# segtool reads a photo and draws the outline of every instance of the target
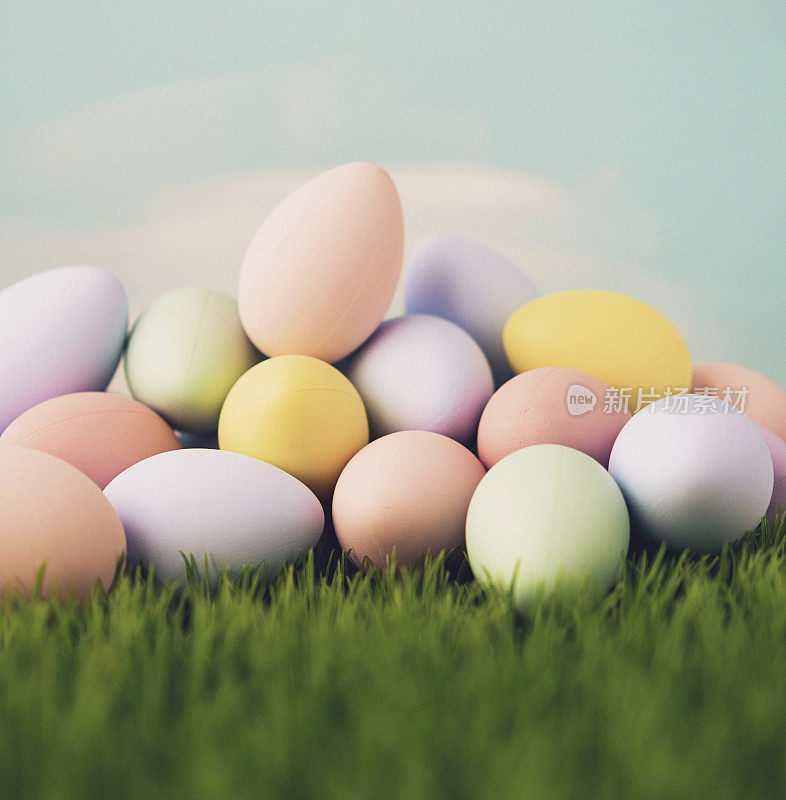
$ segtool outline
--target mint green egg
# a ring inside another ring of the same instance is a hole
[[[261,360],[262,356],[249,340],[241,325],[236,301],[224,294],[206,288],[181,288],[169,292],[156,299],[141,313],[130,332],[125,354],[125,372],[128,385],[133,397],[155,410],[177,430],[198,433],[216,431],[221,407],[232,386],[241,375]]]
[[[612,477],[597,461],[582,452],[561,445],[541,444],[515,451],[497,462],[481,480],[469,505],[466,526],[466,544],[469,561],[477,580],[511,592],[516,605],[523,608],[538,594],[551,595],[557,586],[579,584],[592,590],[607,591],[614,583],[621,563],[629,547],[630,529],[628,513],[622,493]]]

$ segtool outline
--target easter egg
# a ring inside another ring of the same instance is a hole
[[[757,525],[767,509],[773,490],[773,463],[766,443],[756,424],[731,406],[720,399],[689,394],[659,400],[634,415],[619,434],[611,453],[609,471],[617,481],[627,501],[633,525],[649,538],[677,547],[706,552],[719,551],[724,542],[732,542]]]
[[[485,472],[482,465],[470,451],[454,440],[433,432],[413,430],[392,433],[374,441],[358,452],[345,467],[337,483],[333,499],[333,524],[340,545],[358,565],[366,558],[382,569],[395,550],[395,561],[400,565],[412,564],[428,552],[433,555],[463,544],[466,513],[472,495]]]
[[[691,377],[690,354],[681,335],[667,318],[646,303],[621,293],[597,290],[577,290],[545,295],[525,304],[510,317],[503,332],[505,350],[512,367],[518,373],[544,366],[561,366],[588,372],[619,391],[622,397],[629,399],[628,407],[631,412],[666,394],[689,390]]]
[[[509,453],[530,445],[551,443],[568,446],[588,454],[605,467],[617,435],[630,416],[622,406],[621,398],[602,381],[586,373],[563,367],[541,367],[517,375],[497,390],[486,405],[479,423],[477,444],[480,459],[488,469]]]
[[[49,453],[71,464],[91,478],[102,489],[118,474],[139,461],[161,452],[180,448],[180,444],[172,430],[161,417],[141,403],[119,395],[100,392],[86,392],[63,395],[43,402],[28,410],[10,424],[0,437],[0,443],[29,447]]]
[[[287,196],[265,221],[251,242],[242,265],[239,284],[239,309],[244,328],[255,345],[266,355],[303,354],[334,362],[351,352],[370,336],[382,320],[393,297],[401,268],[403,249],[403,216],[397,191],[387,172],[375,164],[359,162],[342,165],[320,174]]]
[[[69,393],[105,389],[115,372],[124,343],[128,322],[128,304],[124,288],[117,278],[100,268],[89,266],[70,266],[49,270],[26,278],[0,291],[0,433],[14,419],[31,407],[47,399]]]
[[[361,398],[348,379],[331,365],[310,356],[289,355],[274,357],[260,363],[244,374],[230,390],[221,412],[218,431],[219,444],[221,448],[257,458],[279,467],[303,482],[323,500],[329,495],[346,463],[368,442],[368,422]]]
[[[403,430],[424,430],[442,434],[463,442],[473,439],[482,410],[494,390],[491,369],[481,349],[466,331],[449,321],[429,315],[415,314],[384,321],[371,338],[347,360],[343,370],[364,401],[373,438]]]
[[[226,295],[206,288],[180,288],[167,293],[156,299],[143,311],[131,330],[125,356],[125,370],[128,386],[133,396],[158,412],[174,427],[182,431],[207,433],[216,431],[221,407],[231,387],[240,376],[261,359],[261,355],[251,343],[242,328],[236,302]]]
[[[221,567],[235,571],[247,565],[267,564],[269,578],[275,576],[285,564],[314,546],[322,533],[324,518],[322,507],[311,491],[299,481],[274,466],[240,454],[208,449],[185,449],[159,454],[138,463],[117,476],[103,491],[123,521],[128,542],[128,561],[131,568],[140,563],[154,566],[156,576],[165,581],[182,583],[187,576],[181,552],[188,557],[192,555],[199,573],[204,579],[206,557],[210,583],[215,587]]]
[[[786,512],[786,442],[777,435],[762,425],[758,425],[759,430],[763,436],[769,449],[773,464],[774,472],[774,481],[772,497],[766,513],[770,525],[774,525],[778,514]]]
[[[34,588],[39,567],[45,563],[42,592],[75,596],[85,599],[97,582],[110,589],[119,559],[126,546],[123,528],[118,515],[93,481],[73,466],[47,453],[32,449],[3,443],[0,450],[0,590],[19,588],[26,595]]]
[[[693,368],[692,391],[716,396],[736,407],[750,418],[777,434],[781,439],[786,439],[786,391],[769,378],[745,366],[724,362],[697,362]]]
[[[516,451],[499,460],[480,482],[469,505],[466,524],[466,545],[469,562],[477,581],[511,592],[515,603],[523,608],[539,593],[549,596],[559,584],[577,582],[594,590],[605,591],[612,586],[629,545],[630,530],[628,514],[621,492],[607,471],[593,458],[577,450],[557,444],[538,444]]]
[[[435,235],[423,241],[412,254],[405,275],[405,307],[407,312],[429,314],[444,318],[464,328],[481,347],[491,365],[496,385],[500,385],[513,376],[503,347],[502,334],[505,323],[514,311],[537,296],[538,292],[528,278],[513,264],[501,255],[479,243],[463,237],[448,235]]]

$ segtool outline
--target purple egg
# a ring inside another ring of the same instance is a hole
[[[206,555],[212,584],[216,584],[220,567],[234,570],[266,561],[271,579],[289,562],[314,546],[323,532],[324,515],[320,502],[304,484],[279,468],[258,459],[232,452],[196,448],[171,451],[150,457],[128,468],[109,483],[104,492],[122,520],[127,540],[128,564],[132,568],[139,563],[155,565],[156,575],[163,580],[183,583],[186,575],[181,553],[194,555],[198,571],[203,574]]]
[[[540,294],[531,282],[516,266],[499,254],[472,240],[452,235],[437,235],[427,239],[418,246],[411,257],[405,275],[405,306],[407,313],[431,314],[451,321],[466,330],[478,343],[487,357],[492,368],[496,385],[499,386],[514,376],[503,349],[502,332],[506,322],[513,312]]]
[[[757,423],[759,429],[767,443],[773,463],[774,473],[774,486],[771,501],[766,513],[770,525],[774,524],[779,507],[782,512],[786,512],[786,442],[769,429]]]
[[[372,337],[348,359],[344,372],[363,398],[373,438],[404,430],[424,430],[442,434],[461,442],[468,442],[476,435],[479,418],[494,389],[490,366],[480,347],[465,330],[444,319],[431,315],[411,314],[383,322]]]
[[[91,266],[69,266],[49,270],[26,278],[0,291],[0,433],[18,416],[44,400],[69,393],[105,390],[114,374],[123,348],[128,322],[128,301],[123,287],[118,279],[105,270]]]

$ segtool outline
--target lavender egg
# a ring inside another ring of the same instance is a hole
[[[767,443],[773,463],[774,473],[774,483],[771,501],[766,513],[767,518],[771,526],[775,525],[779,513],[786,513],[786,442],[776,434],[764,426],[757,423],[758,428]]]
[[[269,578],[274,577],[283,566],[314,546],[323,532],[324,520],[323,509],[316,497],[303,483],[277,467],[252,457],[228,451],[195,448],[170,451],[143,460],[121,473],[105,488],[104,493],[119,515],[126,533],[129,565],[154,564],[156,576],[166,581],[181,583],[187,579],[182,554],[193,555],[201,576],[207,559],[210,582],[215,586],[221,566],[234,572],[245,565],[267,564]]]
[[[461,442],[468,442],[475,436],[480,416],[494,389],[491,368],[480,347],[465,330],[442,318],[421,314],[410,314],[384,322],[370,339],[349,358],[344,366],[345,374],[360,394],[366,409],[373,438],[404,430],[424,430],[442,434]]]
[[[649,538],[673,546],[703,552],[718,552],[725,542],[733,542],[758,525],[771,500],[774,482],[774,467],[768,446],[757,424],[730,405],[717,398],[692,394],[683,394],[662,398],[636,413],[623,427],[612,448],[608,471],[617,482],[627,502],[634,527]]]
[[[91,266],[67,266],[53,269],[28,277],[0,291],[0,433],[22,413],[43,401],[66,394],[106,389],[117,367],[125,339],[128,323],[128,302],[124,288],[118,279],[105,270]]]
[[[437,235],[424,240],[412,254],[405,275],[405,308],[408,313],[424,313],[442,317],[462,327],[477,341],[488,359],[492,368],[496,385],[499,386],[514,376],[503,348],[502,332],[507,319],[522,305],[535,298],[539,293],[528,278],[512,263],[496,252],[472,240],[452,235]]]

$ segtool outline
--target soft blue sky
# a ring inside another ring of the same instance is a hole
[[[162,198],[239,175],[322,168],[361,157],[390,165],[478,165],[530,174],[563,187],[584,187],[600,174],[614,174],[628,210],[651,221],[656,237],[645,267],[680,290],[709,329],[701,339],[699,355],[741,360],[786,382],[786,5],[754,1],[590,3],[359,3],[29,2],[5,0],[0,7],[0,224],[5,233],[42,226],[79,230],[128,225],[149,215]]]

